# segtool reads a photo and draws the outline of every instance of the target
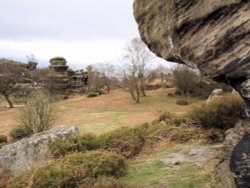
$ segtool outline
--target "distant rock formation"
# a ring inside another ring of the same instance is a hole
[[[250,0],[144,0],[135,0],[134,7],[134,14],[139,27],[140,34],[143,40],[154,53],[166,60],[198,68],[202,74],[216,81],[230,84],[241,95],[245,102],[246,106],[246,116],[250,119],[250,12]],[[250,169],[249,138],[248,129],[244,126],[237,125],[236,128],[231,130],[231,134],[227,135],[225,147],[229,149],[223,161],[221,167],[225,169],[222,172],[223,178],[228,184],[224,188],[232,188],[236,186],[240,188],[249,187],[250,181]],[[246,120],[239,123],[243,125],[250,123]],[[241,133],[237,132],[240,126]],[[235,179],[236,185],[234,182],[234,175],[236,175]]]
[[[55,91],[60,93],[64,92],[68,92],[70,93],[75,91],[76,92],[80,89],[82,89],[87,83],[86,78],[88,78],[87,72],[86,72],[82,70],[75,71],[71,70],[67,64],[67,61],[62,57],[55,57],[51,59],[50,60],[50,67],[49,65],[50,70],[54,72],[54,74],[50,74],[48,78],[49,83],[53,85],[51,86]]]
[[[35,134],[29,138],[25,138],[12,144],[7,145],[0,149],[0,165],[9,170],[14,174],[18,175],[23,172],[29,170],[33,167],[44,165],[51,157],[48,148],[48,144],[58,139],[67,139],[74,136],[78,135],[78,131],[77,127],[72,127],[58,126],[60,127],[55,127],[47,131],[41,133]]]

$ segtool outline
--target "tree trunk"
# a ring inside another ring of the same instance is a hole
[[[14,108],[14,106],[10,99],[9,100],[9,95],[4,95],[4,96],[6,100],[9,105],[9,108]]]
[[[140,87],[142,95],[143,96],[145,97],[146,96],[144,83],[143,80],[143,78],[141,78],[140,81]]]
[[[140,94],[141,96],[140,89],[141,89],[138,85],[137,83],[136,85],[136,89],[135,87],[136,91],[136,101],[135,99],[136,104],[139,104],[140,102]]]

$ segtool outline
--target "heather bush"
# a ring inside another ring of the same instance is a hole
[[[89,92],[87,95],[88,98],[93,98],[99,96],[99,93],[97,92]]]
[[[3,135],[0,135],[0,144],[5,143],[7,143],[7,136]]]
[[[119,155],[111,152],[103,151],[92,151],[85,153],[77,153],[63,157],[63,158],[53,161],[49,164],[47,166],[32,170],[17,177],[13,179],[10,183],[10,188],[24,188],[28,187],[33,188],[63,187],[71,188],[76,187],[82,184],[90,178],[98,179],[98,177],[103,176],[118,178],[125,175],[127,170],[127,166],[123,158]]]
[[[210,102],[203,105],[199,107],[195,107],[189,114],[189,118],[196,122],[201,126],[204,128],[218,128],[224,130],[226,130],[233,127],[236,123],[241,117],[243,113],[244,109],[243,101],[238,96],[232,95],[228,95],[230,96],[226,96],[214,99]]]
[[[19,126],[11,130],[10,135],[14,140],[20,140],[20,139],[28,137],[32,135],[33,134],[32,130],[27,128],[28,127],[21,126]]]

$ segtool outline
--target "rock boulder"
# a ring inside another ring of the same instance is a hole
[[[214,99],[218,97],[222,96],[223,92],[223,89],[216,89],[212,91],[212,92],[206,101],[208,103]]]
[[[11,171],[13,174],[18,175],[23,172],[29,170],[33,167],[41,166],[47,162],[51,157],[49,151],[48,144],[52,142],[57,139],[67,139],[77,135],[78,131],[77,127],[73,127],[69,128],[64,126],[58,126],[60,127],[55,127],[47,131],[41,133],[35,134],[29,138],[25,138],[12,144],[7,145],[3,147],[0,151],[0,165]]]

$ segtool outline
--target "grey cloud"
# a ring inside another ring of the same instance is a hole
[[[1,0],[0,5],[1,9],[0,14],[0,40],[26,40],[43,39],[66,40],[87,40],[102,38],[115,38],[130,39],[138,35],[137,31],[137,27],[133,18],[132,6],[133,0],[56,0]]]

